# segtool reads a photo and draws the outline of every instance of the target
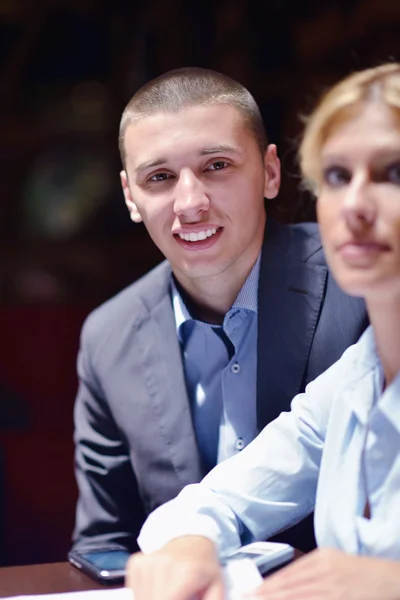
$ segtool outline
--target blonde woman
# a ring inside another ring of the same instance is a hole
[[[357,344],[346,351],[341,359],[292,401],[291,413],[284,413],[266,428],[241,454],[216,467],[200,484],[186,487],[176,499],[156,510],[145,523],[138,542],[147,555],[137,554],[130,559],[128,581],[135,591],[135,600],[185,600],[193,597],[214,600],[224,598],[218,557],[228,554],[242,544],[266,538],[300,520],[315,508],[315,528],[319,548],[268,579],[252,596],[265,599],[400,600],[400,65],[390,64],[349,76],[326,94],[309,119],[300,150],[301,167],[306,181],[316,193],[318,218],[327,259],[338,283],[346,292],[365,298],[372,325]]]

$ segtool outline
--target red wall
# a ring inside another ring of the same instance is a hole
[[[0,429],[0,451],[3,455],[3,475],[0,483],[2,504],[0,519],[1,534],[0,543],[3,564],[23,564],[64,560],[69,547],[74,518],[76,491],[73,473],[72,414],[77,385],[75,365],[81,325],[89,309],[80,307],[34,307],[0,307],[0,384],[22,400],[28,410],[28,423],[23,426],[14,426],[10,429]],[[7,406],[2,405],[1,410],[7,412]]]

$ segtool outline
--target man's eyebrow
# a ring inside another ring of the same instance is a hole
[[[220,144],[218,145],[205,147],[201,149],[199,154],[202,156],[227,152],[237,152],[240,150],[237,146],[229,144]],[[140,163],[135,169],[135,173],[139,173],[148,169],[156,167],[168,163],[167,158],[163,157],[153,159]]]
[[[228,152],[237,152],[239,151],[238,147],[230,144],[219,144],[221,145],[217,145],[203,148],[200,152],[200,155],[204,155],[221,153]]]
[[[166,163],[167,159],[163,157],[159,157],[161,158],[153,159],[149,160],[139,164],[135,169],[136,174],[137,173]]]

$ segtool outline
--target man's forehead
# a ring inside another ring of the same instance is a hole
[[[228,126],[236,127],[245,121],[244,117],[237,108],[229,104],[223,103],[217,103],[213,104],[205,104],[184,106],[180,109],[175,111],[159,110],[133,118],[131,122],[127,127],[125,133],[125,138],[136,136],[141,129],[149,130],[159,127],[161,123],[166,127],[192,127],[194,122],[201,122],[203,126],[213,126],[215,121],[221,124],[221,120]]]
[[[129,125],[125,133],[125,149],[128,157],[140,162],[162,158],[165,153],[169,153],[180,146],[201,155],[229,151],[239,151],[242,139],[241,133],[244,129],[242,116],[236,109],[227,104],[219,105],[208,105],[190,106],[173,113],[160,111],[137,120]]]

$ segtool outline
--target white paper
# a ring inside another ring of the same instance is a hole
[[[224,573],[224,578],[226,589],[226,596],[227,600],[238,600],[243,594],[260,586],[263,581],[262,577],[257,567],[252,560],[248,558],[243,558],[245,559],[230,560],[223,569]]]
[[[68,592],[55,594],[33,595],[23,595],[10,597],[9,600],[78,600],[133,600],[133,592],[128,588],[122,588],[112,589],[104,588],[106,589],[84,591]],[[8,600],[5,598],[1,600]]]
[[[259,586],[262,582],[262,578],[256,566],[251,560],[246,558],[246,559],[231,560],[223,569],[223,573],[226,590],[226,600],[239,600],[242,594]],[[9,598],[11,600],[134,600],[134,593],[128,588],[109,589],[105,588],[104,590],[97,590],[70,592],[55,594],[15,596]]]

